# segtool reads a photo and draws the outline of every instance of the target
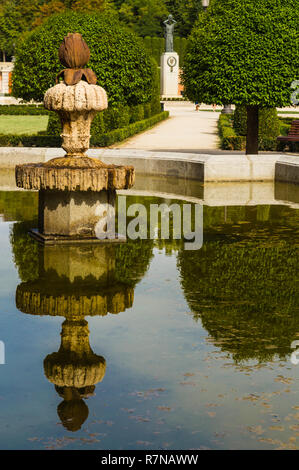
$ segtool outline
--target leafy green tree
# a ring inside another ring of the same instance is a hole
[[[98,11],[100,12],[111,8],[111,4],[109,0],[52,0],[48,1],[45,1],[41,4],[33,22],[34,27],[38,26],[44,22],[48,17],[56,13],[60,13],[67,10],[70,10],[86,12]]]
[[[58,59],[58,49],[64,37],[70,32],[80,32],[90,48],[91,54],[89,65],[97,75],[99,84],[107,90],[110,105],[120,104],[135,105],[149,102],[153,96],[153,63],[142,42],[135,33],[120,24],[114,14],[100,13],[92,13],[88,14],[69,11],[62,14],[54,15],[25,38],[19,45],[16,52],[16,61],[13,76],[13,95],[24,99],[41,101],[46,90],[55,84],[55,78],[58,72],[63,68]]]
[[[177,22],[176,29],[176,34],[181,37],[187,37],[190,33],[195,23],[198,19],[199,14],[202,10],[202,4],[201,0],[166,0],[166,4],[170,13],[172,14]]]
[[[291,83],[298,78],[299,62],[299,31],[298,22],[299,0],[211,0],[209,8],[200,18],[189,39],[184,64],[184,72],[183,77],[187,96],[192,100],[213,104],[233,103],[247,106],[247,154],[258,154],[258,112],[260,107],[283,107],[291,104]]]
[[[25,32],[30,30],[33,18],[39,9],[39,4],[38,0],[5,0],[0,5],[0,49],[3,51],[3,55],[13,55],[15,47],[21,35]]]
[[[120,20],[133,29],[141,36],[159,36],[163,35],[163,20],[168,16],[168,11],[164,0],[125,0],[119,6],[119,14]]]

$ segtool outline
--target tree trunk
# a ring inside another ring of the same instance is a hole
[[[247,129],[246,152],[247,155],[252,154],[258,154],[259,140],[259,107],[254,105],[247,106]]]

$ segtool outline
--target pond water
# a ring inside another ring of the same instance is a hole
[[[271,200],[264,195],[269,186],[257,185],[263,204],[255,204],[251,186],[251,203],[247,205],[220,197],[225,187],[206,188],[184,181],[170,181],[177,195],[181,186],[189,198],[201,198],[203,202],[204,244],[199,251],[185,251],[180,241],[139,240],[114,247],[93,246],[41,247],[27,235],[27,230],[36,225],[38,203],[36,193],[16,191],[5,180],[0,195],[0,339],[5,344],[5,364],[0,366],[0,449],[299,449],[299,367],[296,363],[296,345],[291,343],[299,339],[298,283],[298,187],[276,186]],[[152,194],[137,195],[138,188],[166,188],[164,180],[145,178],[136,183],[136,193],[128,196],[128,202],[165,202]],[[236,191],[240,200],[248,187]]]

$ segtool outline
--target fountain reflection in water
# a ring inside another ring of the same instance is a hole
[[[37,280],[20,284],[17,289],[16,296],[17,308],[27,314],[40,315],[63,316],[66,320],[62,323],[61,342],[60,350],[49,355],[44,359],[44,368],[45,374],[49,381],[54,384],[57,392],[64,400],[58,407],[58,414],[64,426],[71,431],[77,431],[88,417],[88,407],[82,399],[94,394],[95,385],[103,380],[106,368],[106,362],[104,358],[94,353],[90,347],[88,323],[83,317],[87,316],[106,315],[110,313],[117,314],[132,306],[134,294],[133,288],[124,284],[118,283],[114,280],[115,264],[115,251],[113,247],[94,246],[83,249],[79,247],[46,247],[39,251],[39,276]]]

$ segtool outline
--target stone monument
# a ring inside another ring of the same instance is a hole
[[[164,22],[165,28],[165,39],[166,44],[165,51],[161,57],[161,93],[162,97],[169,98],[175,98],[180,96],[178,91],[179,87],[179,58],[178,54],[174,50],[174,43],[173,39],[174,35],[174,30],[176,22],[171,14]]]
[[[90,50],[80,34],[76,33],[66,36],[59,50],[59,59],[66,68],[59,73],[56,79],[56,85],[47,91],[44,98],[44,107],[58,113],[62,124],[62,148],[67,152],[63,158],[55,158],[45,163],[18,165],[16,169],[16,185],[21,188],[39,191],[39,217],[38,230],[31,230],[32,235],[43,243],[100,242],[107,240],[104,233],[98,234],[107,223],[107,217],[114,217],[116,194],[116,190],[133,187],[135,177],[134,168],[130,166],[107,165],[99,160],[87,157],[85,153],[89,148],[91,122],[97,113],[109,107],[106,92],[102,87],[96,85],[97,77],[91,69],[85,67],[90,57]],[[113,235],[108,241],[123,241],[123,239]]]

